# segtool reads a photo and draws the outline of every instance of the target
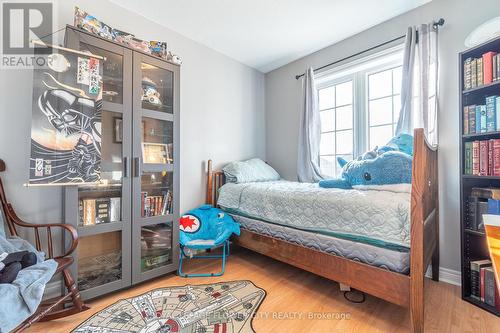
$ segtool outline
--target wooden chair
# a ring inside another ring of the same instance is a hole
[[[59,223],[39,224],[32,224],[25,222],[18,217],[12,206],[8,201],[5,193],[1,177],[0,178],[0,201],[1,207],[4,212],[9,231],[12,236],[18,236],[18,228],[26,228],[34,231],[35,241],[35,246],[38,251],[44,251],[47,259],[53,259],[59,264],[55,274],[61,273],[67,290],[67,294],[42,303],[37,311],[14,330],[13,332],[19,332],[27,328],[37,321],[46,321],[60,318],[90,309],[82,300],[78,289],[69,269],[74,260],[71,254],[76,248],[78,244],[78,238],[77,231],[73,226]],[[68,250],[61,255],[54,256],[52,231],[58,229],[67,233],[71,239],[71,244]],[[41,231],[45,230],[47,242],[47,246],[42,246]],[[0,159],[0,172],[5,171],[6,167],[4,161]],[[72,302],[72,306],[66,308],[64,304]]]

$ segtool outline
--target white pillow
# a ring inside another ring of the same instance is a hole
[[[274,169],[259,158],[255,158],[245,161],[240,161],[232,162],[225,166],[222,170],[226,177],[226,182],[239,183],[257,182],[272,181],[279,180],[281,177]]]

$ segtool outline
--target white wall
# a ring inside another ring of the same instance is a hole
[[[58,27],[73,23],[73,6],[77,5],[111,26],[134,33],[138,38],[167,41],[169,47],[182,57],[180,94],[181,168],[181,196],[180,200],[181,211],[188,210],[204,202],[205,194],[204,162],[211,157],[217,167],[229,161],[257,156],[265,158],[264,74],[219,53],[107,1],[97,0],[76,1],[62,0],[56,2]],[[32,72],[28,70],[1,70],[0,75],[0,157],[6,161],[8,169],[2,176],[9,197],[20,216],[32,222],[62,222],[62,191],[60,187],[44,188],[25,188],[22,184],[27,182],[30,148]]]
[[[440,214],[440,235],[441,267],[457,271],[460,271],[459,192],[459,118],[458,53],[464,49],[464,41],[469,32],[483,22],[500,14],[500,3],[496,0],[433,0],[432,2],[333,45],[266,74],[266,146],[267,160],[284,177],[291,180],[296,180],[297,142],[301,100],[301,80],[295,80],[295,75],[302,73],[310,66],[316,68],[404,34],[408,26],[428,22],[443,17],[446,21],[445,26],[440,29],[440,91],[439,140]]]

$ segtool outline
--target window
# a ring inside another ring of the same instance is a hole
[[[324,89],[319,90],[319,106],[321,122],[320,164],[323,174],[330,175],[334,175],[338,173],[339,169],[335,157],[340,156],[348,160],[353,159],[353,149],[354,145],[353,138],[353,80],[348,81],[336,84]]]
[[[321,124],[320,165],[322,173],[327,176],[338,176],[342,168],[337,164],[337,157],[341,157],[346,160],[350,160],[368,150],[387,143],[394,134],[400,111],[400,98],[402,67],[402,55],[401,46],[344,66],[332,73],[326,73],[318,77],[316,81],[318,92],[318,102]]]
[[[369,149],[373,149],[377,146],[385,145],[394,135],[395,129],[398,121],[401,104],[400,96],[402,67],[399,66],[394,68],[384,70],[376,73],[368,74],[368,116],[369,136],[368,144]]]

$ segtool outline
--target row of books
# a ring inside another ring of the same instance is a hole
[[[470,283],[471,297],[477,300],[487,304],[500,310],[500,298],[498,290],[496,286],[495,275],[491,260],[487,259],[482,260],[475,260],[470,262],[471,278]]]
[[[463,112],[464,112],[463,118],[464,134],[472,134],[499,131],[500,129],[500,96],[488,96],[486,99],[486,104],[482,105],[472,105],[464,106]]]
[[[79,200],[79,217],[81,226],[88,226],[102,223],[115,222],[121,220],[121,197],[109,197],[107,198],[87,199]]]
[[[487,214],[500,215],[500,188],[480,188],[474,187],[471,191],[468,201],[468,215],[467,228],[473,230],[480,231],[484,231],[483,214]]]
[[[500,79],[500,55],[491,51],[484,54],[479,58],[467,58],[464,62],[464,89],[470,89],[491,83]]]
[[[173,213],[173,197],[172,193],[169,189],[165,194],[161,195],[155,195],[151,196],[145,191],[141,192],[141,217],[150,217],[171,214]]]
[[[464,147],[465,160],[464,171],[466,175],[493,176],[500,176],[500,139],[489,139],[491,140],[471,141],[465,142]]]

